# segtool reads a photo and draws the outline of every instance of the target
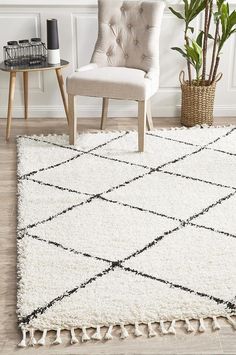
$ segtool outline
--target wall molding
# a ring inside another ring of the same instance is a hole
[[[34,35],[41,35],[42,40],[46,41],[46,19],[53,17],[58,18],[59,26],[61,58],[69,60],[70,65],[63,70],[64,77],[72,73],[76,67],[89,63],[91,56],[97,29],[97,0],[1,0],[0,7],[0,19],[0,28],[1,34],[0,47],[4,45],[7,41],[15,38],[20,40],[21,37],[30,38]],[[178,75],[185,65],[185,61],[176,53],[170,50],[171,46],[183,46],[182,29],[182,23],[168,9],[169,4],[178,4],[179,0],[169,0],[164,13],[160,43],[161,74],[160,79],[160,88],[157,94],[152,98],[153,117],[171,117],[180,115],[180,98],[181,94],[179,86]],[[30,80],[33,87],[29,91],[29,113],[31,117],[64,117],[64,112],[60,95],[54,73],[45,74]],[[236,70],[235,62],[236,54],[236,35],[224,51],[220,70],[225,74],[217,87],[215,116],[236,116],[235,98],[236,86],[235,76]],[[130,102],[111,102],[109,115],[115,117],[137,117],[137,104]],[[79,117],[96,117],[101,115],[101,101],[93,98],[89,100],[79,99]],[[1,96],[0,117],[6,117],[8,96],[8,75],[0,72],[0,92]],[[19,83],[21,78],[18,74],[13,117],[23,117],[22,87]],[[30,16],[36,17],[36,32],[33,26],[27,26]],[[7,18],[17,16],[24,19],[17,28],[17,18]],[[231,0],[229,4],[236,4],[236,0]],[[198,29],[201,18],[195,24]],[[9,31],[6,31],[6,23],[9,24]],[[175,7],[181,9],[180,4]]]
[[[19,4],[19,0],[1,0],[1,2],[0,6],[12,6],[16,7],[33,6],[31,7],[40,6],[48,6],[52,7],[67,6],[65,7],[71,6],[75,7],[86,6],[97,6],[97,0],[21,0]],[[172,5],[179,6],[183,6],[180,4],[180,0],[167,0],[163,2],[165,2],[167,7],[168,6]],[[236,0],[228,0],[229,4],[234,5],[236,5]],[[134,0],[129,0],[132,1],[136,1]]]
[[[60,118],[65,117],[64,107],[60,105],[61,106],[46,105],[48,106],[39,105],[41,106],[29,106],[29,117],[36,118],[40,117],[47,118],[51,117],[56,118]],[[109,117],[137,117],[138,111],[138,105],[134,102],[130,102],[130,104],[123,104],[121,109],[121,105],[111,103],[109,106]],[[96,105],[95,104],[79,105],[77,112],[78,117],[83,117],[87,118],[92,117],[100,117],[101,113],[102,106],[102,100],[101,103]],[[180,115],[180,108],[176,106],[158,106],[158,115],[153,109],[153,116],[169,117],[178,116]],[[19,118],[24,117],[24,105],[14,106],[13,114],[13,118]],[[0,111],[0,117],[2,118],[6,117],[7,110],[7,106],[1,106]]]
[[[22,0],[19,4],[19,0],[1,0],[1,6],[5,6],[9,7],[10,6],[18,7],[33,6],[31,7],[46,6],[54,7],[63,6],[71,6],[75,7],[82,6],[97,6],[97,4],[96,0],[45,0]]]
[[[40,12],[29,11],[25,12],[14,9],[14,11],[6,11],[2,10],[0,13],[0,22],[1,24],[1,19],[7,19],[9,24],[12,21],[17,22],[17,20],[22,20],[27,21],[32,20],[34,24],[35,34],[36,37],[41,37],[41,25]],[[39,93],[39,94],[44,92],[44,78],[42,72],[38,72],[33,75],[37,76],[37,80],[34,80],[34,84],[38,84],[33,87],[29,87],[30,92],[33,93]],[[6,73],[0,73],[4,75],[6,79],[1,87],[2,90],[8,90],[9,80],[9,73],[5,72]],[[21,79],[21,73],[17,73],[17,83],[22,80]],[[22,86],[18,87],[16,87],[16,92],[20,92],[20,94],[23,90]]]
[[[41,106],[33,106],[29,107],[29,117],[36,118],[61,118],[65,117],[64,109],[63,106],[45,106],[39,105]],[[120,105],[111,105],[109,112],[109,117],[137,117],[137,108],[134,103],[132,106],[128,105],[122,105],[122,111]],[[177,105],[175,106],[158,106],[158,113],[156,108],[153,111],[153,117],[179,117],[180,115],[181,105]],[[78,117],[91,118],[100,117],[101,113],[101,105],[79,105],[79,110],[77,110]],[[222,117],[226,116],[230,117],[235,116],[236,110],[236,105],[216,105],[214,111],[214,117]],[[24,106],[15,106],[13,113],[13,118],[24,118]],[[1,106],[0,111],[0,121],[5,119],[7,110],[7,106]]]

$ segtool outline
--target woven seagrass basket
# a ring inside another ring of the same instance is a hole
[[[184,73],[185,72],[181,71],[179,77],[182,93],[181,116],[181,122],[184,126],[191,127],[197,125],[204,125],[202,124],[213,125],[213,114],[215,94],[216,84],[222,77],[222,73],[218,74],[215,81],[210,84],[205,80],[204,86],[202,81],[198,87],[196,84],[190,85],[188,81],[185,81]]]

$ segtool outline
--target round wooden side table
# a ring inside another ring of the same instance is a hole
[[[0,65],[0,70],[7,72],[10,74],[9,88],[8,107],[7,119],[6,136],[6,140],[9,140],[11,127],[13,106],[15,89],[16,77],[16,73],[19,72],[23,73],[24,100],[24,116],[26,120],[28,117],[28,76],[29,72],[51,70],[55,70],[59,86],[64,107],[68,123],[69,121],[68,110],[64,88],[64,82],[62,74],[61,69],[69,65],[69,62],[65,60],[61,60],[60,64],[55,65],[51,65],[44,61],[41,65],[23,66],[7,66],[3,61]]]

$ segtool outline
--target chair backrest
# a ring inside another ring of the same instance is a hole
[[[141,69],[147,72],[151,69],[159,69],[159,38],[162,18],[165,5],[163,1],[132,1],[110,0],[98,0],[98,37],[92,57],[91,62],[96,63],[100,66],[114,66],[127,67]]]

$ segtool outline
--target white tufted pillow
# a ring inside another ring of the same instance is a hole
[[[159,39],[162,15],[165,6],[163,1],[158,1],[154,2],[148,1],[131,1],[109,0],[98,0],[98,37],[92,58],[90,63],[95,63],[99,66],[113,66],[134,68],[143,70],[148,73],[158,75],[159,67]]]

